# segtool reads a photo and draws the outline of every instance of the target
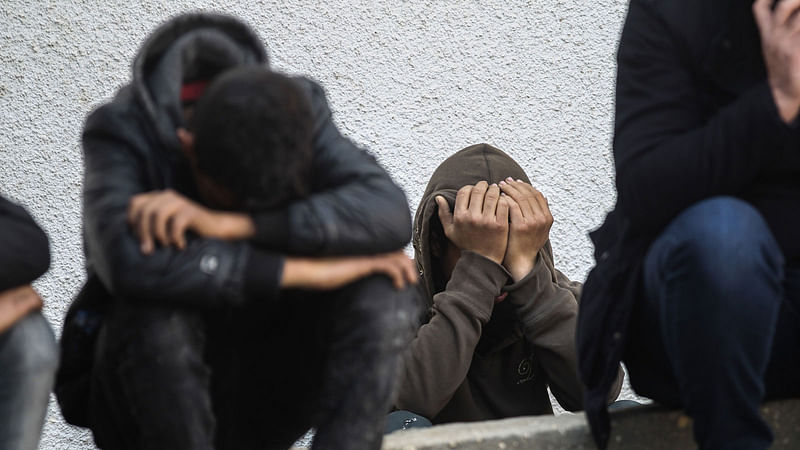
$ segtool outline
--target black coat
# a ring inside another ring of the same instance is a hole
[[[84,156],[83,221],[88,280],[69,310],[62,339],[62,366],[58,375],[56,390],[66,419],[73,424],[86,425],[87,371],[91,364],[91,350],[103,311],[116,301],[143,302],[193,308],[210,308],[241,304],[247,297],[265,301],[276,298],[285,254],[365,254],[392,251],[403,247],[411,237],[411,220],[405,195],[374,158],[341,135],[334,123],[322,87],[306,78],[296,79],[310,101],[314,124],[311,195],[278,211],[251,211],[258,234],[251,242],[231,242],[193,237],[184,250],[160,247],[145,257],[125,217],[128,204],[133,195],[154,190],[173,189],[191,198],[196,195],[187,164],[181,153],[175,130],[184,125],[179,96],[183,79],[205,72],[243,65],[267,65],[267,56],[261,41],[249,28],[234,18],[212,14],[190,14],[176,17],[154,32],[144,43],[134,62],[132,82],[119,91],[113,100],[94,111],[86,121],[82,140]]]
[[[47,236],[26,211],[20,206],[0,197],[0,274],[0,291],[3,291],[29,284],[42,275],[48,270],[50,262],[49,242]]]
[[[752,0],[632,0],[619,44],[614,149],[618,196],[616,206],[599,229],[592,233],[597,264],[590,273],[583,292],[577,335],[581,378],[587,387],[586,408],[595,438],[602,447],[610,435],[605,399],[623,352],[630,315],[636,297],[640,295],[641,264],[649,244],[678,213],[702,199],[722,195],[736,196],[750,202],[763,214],[790,264],[800,258],[800,242],[795,234],[800,224],[800,156],[797,130],[781,122],[769,88],[757,30],[751,10]]]

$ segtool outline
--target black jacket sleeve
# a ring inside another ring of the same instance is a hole
[[[24,209],[0,196],[0,274],[0,291],[28,284],[42,275],[48,270],[50,262],[49,244],[47,236]]]
[[[632,0],[619,45],[614,150],[617,175],[618,206],[635,227],[651,229],[663,226],[680,211],[701,199],[717,195],[735,195],[753,183],[765,167],[775,163],[791,129],[780,120],[769,87],[765,81],[760,82],[717,111],[708,114],[701,102],[708,97],[708,92],[701,84],[698,69],[690,56],[689,44],[659,14],[652,2]]]
[[[163,188],[152,181],[158,177],[152,174],[164,169],[164,164],[157,164],[153,150],[148,148],[143,127],[139,126],[137,116],[129,111],[133,108],[111,103],[97,110],[89,117],[83,135],[84,166],[84,187],[83,196],[85,240],[91,266],[111,293],[128,301],[169,302],[173,304],[200,307],[242,302],[250,290],[257,288],[263,294],[273,293],[278,289],[283,260],[280,256],[254,249],[246,242],[227,242],[201,238],[191,239],[184,251],[159,247],[147,257],[141,253],[138,242],[127,222],[127,208],[130,198],[138,193]]]
[[[409,241],[411,233],[411,218],[404,193],[370,154],[354,145],[352,141],[341,135],[335,124],[323,90],[318,84],[306,79],[298,79],[309,92],[314,116],[315,132],[312,177],[312,195],[304,200],[291,204],[287,211],[265,212],[254,215],[257,231],[256,242],[273,249],[285,250],[291,253],[316,254],[360,254],[392,251],[401,248]]]

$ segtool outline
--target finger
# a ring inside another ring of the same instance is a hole
[[[772,28],[772,12],[771,7],[774,0],[756,0],[754,3],[752,8],[756,23],[762,36],[763,37],[766,32]]]
[[[539,207],[539,209],[544,216],[550,220],[552,220],[552,216],[547,199],[539,190],[533,188],[534,192],[534,197]]]
[[[168,227],[169,223],[180,207],[180,202],[170,199],[161,202],[155,212],[153,222],[153,233],[161,246],[166,247],[170,245],[170,234],[168,231]]]
[[[488,217],[495,216],[500,195],[500,190],[497,184],[493,184],[489,186],[485,194],[483,205],[483,215]]]
[[[411,284],[416,283],[417,279],[417,272],[413,260],[411,259],[401,251],[399,251],[392,254],[395,261],[401,273],[404,283]]]
[[[473,185],[466,185],[459,189],[456,199],[455,206],[454,214],[456,216],[465,214],[468,210],[471,193],[473,189]]]
[[[470,200],[468,208],[470,212],[476,215],[481,215],[483,208],[484,198],[489,184],[485,181],[479,181],[473,188],[470,196]]]
[[[162,195],[162,191],[149,191],[151,192],[138,193],[130,198],[127,211],[127,218],[129,223],[133,224],[141,213],[142,209],[154,199]]]
[[[511,180],[509,184],[514,187],[519,194],[518,198],[516,200],[520,207],[525,218],[534,218],[540,214],[538,206],[533,198],[533,187],[519,179],[515,180]]]
[[[402,267],[404,273],[405,279],[409,284],[416,284],[418,280],[418,273],[416,269],[415,264],[413,260],[403,255],[404,259]]]
[[[767,26],[771,27],[780,26],[778,27],[786,26],[797,12],[800,7],[800,0],[783,0],[778,2],[774,10],[769,13],[771,23]]]
[[[404,288],[405,284],[404,275],[398,264],[396,262],[389,259],[384,259],[381,267],[381,271],[385,274],[391,279],[393,284],[396,289],[400,290]]]
[[[509,218],[511,224],[520,224],[524,223],[525,219],[522,211],[518,203],[512,199],[508,202],[509,208]]]
[[[522,192],[519,191],[518,187],[514,184],[514,180],[510,177],[509,177],[499,183],[500,188],[502,192],[509,196],[513,199],[518,202],[521,200]]]
[[[150,200],[146,204],[142,206],[141,212],[138,218],[137,224],[137,234],[140,240],[140,246],[142,253],[149,255],[153,250],[154,244],[153,240],[152,229],[153,216],[155,211],[154,206],[154,200]]]
[[[503,224],[508,224],[509,218],[510,202],[514,202],[507,196],[503,195],[498,202],[496,213],[496,222]]]
[[[190,222],[189,214],[178,214],[174,216],[170,224],[170,229],[169,231],[171,243],[181,250],[185,249],[186,245],[185,233]]]
[[[134,225],[141,211],[141,207],[144,201],[146,194],[140,194],[132,197],[129,201],[127,211],[127,220],[130,225]]]
[[[446,200],[443,196],[436,196],[435,200],[438,207],[438,215],[441,222],[445,227],[453,223],[453,215],[450,209],[449,205]]]

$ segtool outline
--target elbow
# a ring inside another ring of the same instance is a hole
[[[382,250],[389,251],[401,249],[410,242],[412,235],[412,221],[406,197],[399,187],[393,186],[396,191],[386,203],[386,207],[382,215],[382,220],[385,225],[383,240],[385,248]]]
[[[642,179],[641,172],[636,166],[636,164],[628,164],[625,166],[618,168],[616,179],[617,195],[617,205],[623,215],[635,225],[646,225],[649,217],[653,217],[653,211],[650,211],[650,206],[658,203],[651,201],[646,201],[649,197],[646,192],[652,184],[647,181]]]
[[[394,214],[390,214],[387,223],[387,230],[385,242],[387,251],[391,251],[401,249],[411,241],[412,225],[410,215],[407,208],[395,212]]]
[[[43,275],[49,270],[51,258],[49,243],[47,236],[42,230],[38,236],[31,240],[29,244],[30,248],[28,264],[32,274],[32,280],[38,278]]]
[[[13,259],[7,262],[15,266],[11,272],[18,274],[20,278],[15,280],[14,285],[20,285],[30,283],[42,276],[49,270],[50,264],[50,255],[49,242],[45,233],[37,228],[37,233],[30,233],[27,235],[19,236],[19,242],[24,242],[24,249],[20,248],[19,251],[12,251]]]

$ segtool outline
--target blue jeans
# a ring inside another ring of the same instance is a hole
[[[730,197],[716,197],[696,203],[673,220],[652,244],[645,258],[643,272],[644,296],[634,310],[625,358],[634,390],[663,404],[682,408],[693,418],[695,440],[702,449],[767,449],[772,441],[772,434],[758,411],[763,399],[797,396],[800,377],[800,270],[785,267],[783,255],[760,213],[746,202]]]
[[[38,311],[25,317],[0,336],[0,448],[14,450],[32,450],[37,448],[48,404],[49,394],[53,386],[54,376],[58,361],[58,353],[53,333],[45,318]]]

